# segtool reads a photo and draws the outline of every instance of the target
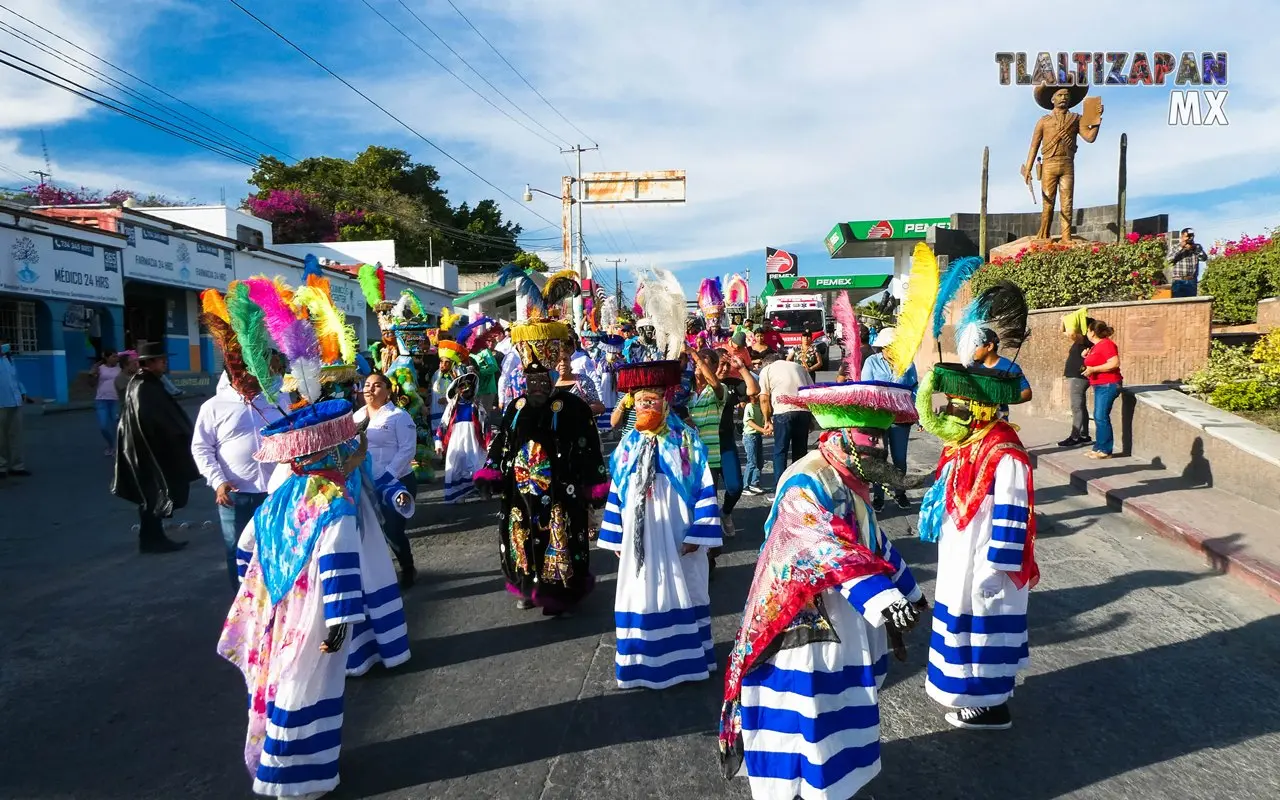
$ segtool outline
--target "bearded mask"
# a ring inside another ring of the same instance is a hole
[[[888,453],[883,440],[883,432],[876,430],[848,429],[837,429],[824,434],[818,448],[828,462],[845,469],[872,486],[879,485],[896,492],[905,489],[905,476],[888,462]]]

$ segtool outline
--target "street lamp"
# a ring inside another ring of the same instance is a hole
[[[523,196],[523,202],[533,202],[533,192],[537,192],[553,198],[553,199],[562,200],[561,196],[539,189],[533,188],[527,183]]]

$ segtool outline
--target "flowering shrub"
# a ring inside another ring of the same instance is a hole
[[[1209,250],[1211,256],[1201,280],[1200,293],[1214,297],[1213,317],[1217,321],[1239,324],[1256,320],[1257,304],[1260,299],[1280,294],[1280,243],[1270,235],[1243,236],[1240,240],[1216,243]]]
[[[107,194],[81,186],[78,190],[65,189],[50,183],[45,183],[40,185],[24,187],[21,192],[37,205],[48,206],[81,205],[98,204],[102,203],[120,205],[134,193],[119,188]]]
[[[269,190],[247,197],[244,205],[256,216],[272,223],[274,240],[280,243],[328,242],[337,241],[341,228],[362,223],[365,217],[364,211],[329,211],[320,204],[316,195],[308,194],[298,190]]]
[[[1229,347],[1216,341],[1211,344],[1209,363],[1187,379],[1187,388],[1195,395],[1215,406],[1230,411],[1255,411],[1280,409],[1280,329],[1275,329],[1253,347]]]
[[[1009,280],[1023,289],[1030,307],[1034,309],[1149,299],[1160,282],[1166,261],[1167,247],[1164,238],[1131,234],[1127,242],[1107,243],[1070,247],[1054,242],[1036,243],[1015,257],[994,259],[978,271],[972,281],[973,293],[977,294],[1000,280]]]

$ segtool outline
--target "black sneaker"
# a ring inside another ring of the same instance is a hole
[[[1081,443],[1082,440],[1073,435],[1068,437],[1065,439],[1058,442],[1058,447],[1073,447]]]
[[[139,548],[141,554],[160,554],[176,552],[181,550],[187,546],[188,542],[184,541],[176,541],[165,537],[140,543]]]
[[[399,579],[399,585],[402,590],[406,590],[412,587],[416,580],[417,571],[415,566],[411,565],[402,569]]]
[[[1006,730],[1012,728],[1012,720],[1007,703],[993,707],[971,708],[963,708],[945,715],[946,721],[953,727],[972,730]]]
[[[911,501],[905,492],[900,492],[895,494],[895,502],[900,509],[911,509]]]

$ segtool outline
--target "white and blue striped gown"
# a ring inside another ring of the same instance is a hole
[[[361,539],[359,564],[363,597],[364,619],[353,623],[344,647],[347,654],[347,674],[353,678],[363,675],[379,662],[389,669],[407,662],[410,657],[410,646],[402,598],[391,556],[372,502],[372,492],[364,490],[361,494],[359,514]]]
[[[923,596],[909,568],[876,523],[873,513],[866,503],[845,488],[832,471],[808,457],[792,467],[809,473],[832,500],[834,513],[852,524],[867,547],[895,567],[895,576],[872,575],[853,579],[820,595],[837,641],[818,641],[781,651],[743,676],[740,701],[745,773],[755,800],[846,800],[880,773],[879,691],[888,673],[889,652],[883,611],[902,597],[916,603]]]
[[[473,420],[478,413],[475,403],[459,402],[454,411],[450,429],[448,447],[444,454],[444,500],[449,503],[459,503],[468,496],[476,492],[473,475],[484,466],[487,456]]]
[[[937,703],[950,708],[998,706],[1013,695],[1017,673],[1029,665],[1027,612],[1029,587],[1017,588],[1006,574],[999,591],[985,597],[979,587],[996,574],[1016,571],[1021,567],[1029,512],[1028,467],[1007,455],[998,463],[992,487],[967,528],[960,530],[951,516],[944,518],[939,541],[938,568],[926,691]]]
[[[599,547],[620,553],[615,604],[617,650],[615,668],[618,687],[662,689],[684,682],[706,680],[716,668],[711,628],[707,548],[722,546],[722,530],[714,485],[709,468],[705,468],[693,509],[689,509],[666,475],[659,469],[645,503],[644,542],[644,565],[637,571],[633,542],[634,520],[618,497],[616,484],[611,487],[598,541]],[[699,548],[687,555],[679,555],[682,544],[695,544]]]

